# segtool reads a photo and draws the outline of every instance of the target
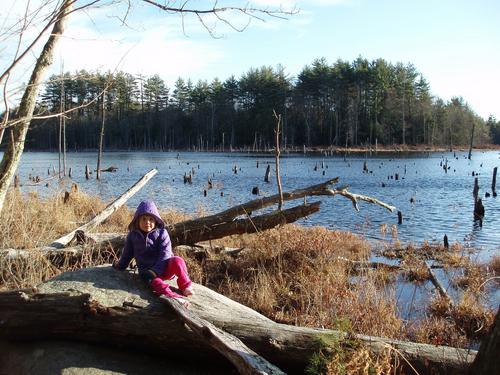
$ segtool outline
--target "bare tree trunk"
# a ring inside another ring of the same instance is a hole
[[[62,4],[56,16],[57,20],[54,25],[51,33],[38,58],[27,86],[19,106],[18,117],[24,120],[18,124],[12,126],[10,139],[0,164],[0,212],[3,207],[8,188],[18,166],[24,149],[24,144],[26,136],[33,114],[35,107],[35,103],[41,82],[48,68],[52,64],[53,58],[54,50],[60,36],[63,34],[66,17],[71,7],[72,1],[65,0]]]
[[[471,132],[470,145],[468,155],[468,159],[471,160],[471,156],[473,145],[474,134],[475,128],[475,122],[473,122],[473,126]]]
[[[103,149],[103,144],[105,125],[105,98],[106,90],[104,90],[102,94],[102,118],[100,134],[99,141],[99,146],[97,162],[97,172],[96,176],[97,180],[100,180],[101,166],[102,153]]]
[[[278,206],[278,210],[282,210],[283,200],[283,194],[281,181],[280,174],[280,166],[279,162],[280,150],[280,146],[279,141],[280,135],[281,115],[277,115],[273,110],[277,123],[276,124],[276,128],[275,132],[276,136],[275,143],[276,141],[276,154],[275,158],[276,168],[276,176],[278,189],[279,201]]]

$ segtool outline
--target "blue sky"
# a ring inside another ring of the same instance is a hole
[[[270,7],[282,5],[285,9],[295,7],[300,11],[286,20],[269,18],[264,22],[253,19],[243,33],[236,32],[222,23],[206,19],[207,24],[216,26],[215,31],[220,38],[213,39],[194,17],[168,16],[135,0],[126,21],[128,26],[122,26],[119,19],[125,15],[124,9],[115,5],[73,15],[64,38],[58,49],[52,73],[59,71],[61,61],[66,71],[81,69],[119,69],[130,73],[147,75],[159,74],[171,88],[177,77],[211,80],[216,77],[223,80],[232,75],[239,77],[253,67],[282,65],[290,76],[295,76],[305,66],[317,58],[325,57],[330,64],[339,59],[351,61],[360,55],[370,60],[382,58],[392,63],[412,63],[429,82],[433,94],[447,100],[454,96],[460,96],[484,119],[491,113],[500,119],[500,1],[492,0],[398,0],[311,0],[307,1],[275,0],[257,0],[249,2],[255,6]],[[236,26],[245,26],[248,20],[240,15],[228,15]],[[187,4],[193,7],[213,2],[208,0],[192,0]],[[218,5],[233,4],[246,5],[246,1],[220,1]]]

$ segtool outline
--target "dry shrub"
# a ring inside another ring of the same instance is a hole
[[[485,280],[486,274],[485,268],[481,266],[482,265],[469,263],[469,266],[463,269],[464,272],[452,279],[454,285],[467,290],[472,291],[475,293],[479,293],[482,286]]]
[[[470,340],[476,340],[482,338],[488,331],[493,322],[495,312],[487,308],[482,305],[478,295],[469,292],[465,292],[458,303],[453,304],[445,298],[441,297],[435,298],[429,305],[429,310],[434,318],[439,319],[445,319],[453,323],[454,327],[453,332],[448,332],[448,335],[459,338],[463,336]],[[462,341],[457,339],[456,344],[463,345]]]
[[[0,215],[0,231],[3,235],[0,240],[0,248],[32,248],[41,246],[70,231],[89,220],[105,207],[104,203],[100,200],[78,192],[72,193],[67,203],[63,203],[63,195],[59,194],[49,198],[41,198],[35,193],[24,195],[16,190],[11,190],[7,195],[3,210]]]
[[[171,209],[162,210],[160,207],[160,214],[165,223],[169,224],[173,224],[187,220],[192,218],[188,215],[180,212],[170,208]]]
[[[435,345],[443,345],[455,347],[467,347],[469,342],[465,334],[458,330],[457,329],[456,324],[452,319],[443,317],[429,317],[417,322],[410,330],[409,335],[413,342],[427,343]]]
[[[379,375],[395,373],[401,373],[398,359],[398,354],[392,347],[387,346],[378,354],[373,353],[362,343],[358,339],[333,337],[333,335],[325,335],[320,338],[318,344],[318,350],[310,359],[309,363],[304,372],[311,375],[320,374],[328,374],[335,375],[339,374],[348,375]],[[349,327],[338,327],[342,331],[349,330]]]
[[[352,375],[382,375],[394,373],[393,372],[391,349],[384,350],[382,354],[376,355],[363,346],[354,350],[348,352],[348,360],[341,361],[338,354],[334,355],[327,367],[327,374],[335,375],[339,374]]]
[[[29,258],[25,258],[21,257],[13,258],[6,256],[0,257],[0,290],[5,289],[13,289],[33,287],[45,281],[58,275],[63,272],[90,267],[112,262],[118,256],[114,248],[95,248],[91,246],[84,246],[82,252],[77,256],[59,256],[51,261],[38,250],[31,250],[32,254]]]
[[[422,282],[428,279],[429,275],[428,270],[424,262],[420,257],[416,256],[414,252],[409,252],[403,256],[402,265],[405,271],[404,274],[406,279],[410,281],[418,282]]]
[[[491,260],[488,265],[488,267],[491,271],[492,272],[494,277],[496,277],[500,276],[500,256],[493,256]],[[499,279],[495,279],[498,281],[496,282],[500,282]]]
[[[207,285],[227,296],[255,309],[265,315],[281,322],[320,327],[334,327],[339,318],[348,317],[356,331],[380,335],[393,335],[400,330],[400,321],[396,316],[395,300],[376,286],[380,283],[380,278],[367,273],[356,278],[363,277],[358,282],[354,282],[349,263],[338,259],[339,256],[354,259],[366,259],[370,249],[366,242],[353,234],[333,231],[318,227],[306,228],[295,225],[288,225],[256,234],[239,237],[239,244],[233,237],[233,245],[244,246],[252,249],[236,259],[227,258],[219,261],[212,260],[205,263]]]
[[[465,333],[468,338],[475,339],[480,339],[486,334],[493,323],[495,312],[482,306],[476,295],[466,292],[458,303],[454,307],[451,311],[451,316],[460,331]]]
[[[461,252],[445,252],[447,253],[443,253],[439,256],[439,260],[445,267],[450,268],[469,267],[471,262],[469,257],[464,254]]]

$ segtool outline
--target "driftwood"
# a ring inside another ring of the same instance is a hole
[[[232,363],[234,364],[240,374],[250,375],[259,374],[272,374],[279,375],[284,374],[280,369],[273,365],[246,346],[243,342],[236,337],[216,327],[211,323],[204,319],[199,317],[196,313],[190,311],[184,307],[174,299],[162,296],[158,299],[171,307],[180,319],[186,323],[186,325],[202,338],[223,355]]]
[[[74,237],[77,231],[83,231],[91,229],[97,226],[124,204],[131,197],[138,191],[157,173],[157,169],[153,169],[147,173],[123,194],[121,196],[111,203],[102,211],[90,221],[55,241],[48,246],[50,247],[57,248],[61,248],[68,244]]]
[[[197,219],[189,220],[169,226],[168,229],[173,245],[192,244],[203,241],[220,238],[234,234],[251,233],[272,228],[278,225],[293,222],[319,211],[320,202],[296,206],[290,209],[274,211],[268,214],[252,217],[252,213],[279,203],[281,199],[281,195],[277,194],[272,196],[255,199],[244,204],[238,205],[216,214]],[[351,200],[355,209],[359,211],[358,202],[360,200],[379,205],[391,211],[396,208],[374,198],[348,192],[347,186],[334,189],[329,186],[338,182],[338,178],[334,178],[323,183],[302,189],[298,189],[290,192],[283,192],[282,197],[283,201],[289,201],[303,198],[307,196],[332,196],[339,195]],[[244,217],[238,219],[239,215]]]
[[[429,278],[441,296],[447,300],[450,304],[452,306],[454,305],[453,300],[449,295],[446,290],[436,276],[429,265],[424,260],[424,263],[426,267],[428,272]]]
[[[95,342],[124,347],[140,346],[144,350],[164,351],[176,356],[185,353],[202,358],[221,358],[219,353],[192,331],[186,330],[172,311],[168,309],[140,282],[138,277],[127,272],[119,272],[106,265],[65,273],[39,286],[37,290],[0,292],[0,340],[15,340],[66,339],[87,342]],[[302,373],[312,354],[319,350],[321,338],[342,342],[347,336],[340,331],[292,326],[276,323],[252,310],[200,285],[194,284],[195,295],[189,298],[191,302],[190,310],[219,328],[235,336],[254,351],[288,373]],[[390,348],[405,357],[401,362],[407,361],[421,373],[465,374],[469,365],[474,359],[476,351],[408,342],[362,335],[352,335],[376,354]]]

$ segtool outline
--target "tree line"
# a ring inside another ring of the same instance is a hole
[[[474,131],[474,144],[500,143],[500,123],[492,116],[486,121],[480,117],[458,96],[447,102],[430,94],[430,85],[412,64],[390,63],[382,59],[372,61],[359,57],[351,62],[339,60],[330,65],[325,59],[318,59],[303,68],[296,77],[289,77],[282,66],[251,68],[238,79],[232,76],[223,81],[216,78],[210,82],[179,78],[170,89],[158,74],[148,77],[122,72],[80,71],[51,76],[37,102],[37,112],[50,114],[73,109],[66,117],[65,137],[68,150],[97,149],[102,119],[105,113],[104,149],[155,150],[189,149],[194,150],[234,150],[241,149],[264,150],[274,147],[275,118],[272,111],[280,114],[282,119],[281,143],[284,148],[373,145],[378,144],[418,144],[449,147],[468,144]],[[59,118],[32,121],[26,144],[29,149],[57,150],[60,125]]]

